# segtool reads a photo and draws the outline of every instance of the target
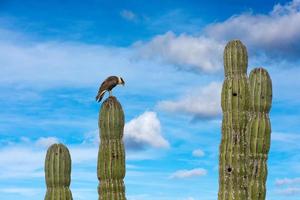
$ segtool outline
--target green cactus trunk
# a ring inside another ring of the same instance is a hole
[[[248,79],[246,73],[247,71],[248,59],[246,47],[238,40],[232,40],[225,46],[224,55],[225,79],[224,81],[222,91],[222,100],[221,102],[223,114],[222,127],[222,137],[220,146],[219,163],[219,187],[218,200],[243,200],[247,199],[247,176],[245,163],[246,159],[246,129],[249,116],[249,108],[250,104],[249,100],[250,96]]]
[[[270,148],[271,126],[269,116],[269,112],[271,107],[272,99],[272,83],[270,77],[268,73],[265,69],[261,68],[257,68],[252,70],[249,77],[250,81],[251,101],[251,118],[248,124],[247,129],[247,140],[249,145],[247,149],[248,178],[248,200],[264,200],[266,196],[267,163],[268,153]]]
[[[99,196],[99,200],[126,200],[125,193],[125,186],[123,180],[125,176],[125,153],[123,140],[124,120],[124,115],[123,110],[121,105],[115,97],[111,96],[103,102],[99,115],[99,120],[100,136],[101,142],[98,155],[98,161],[97,172],[99,181],[100,181],[98,189]]]
[[[72,194],[69,188],[71,180],[71,159],[69,151],[63,144],[52,144],[48,149],[45,161],[45,177],[46,181],[47,189],[45,200],[72,200]]]

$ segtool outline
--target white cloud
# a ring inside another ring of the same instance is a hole
[[[53,144],[58,143],[59,143],[59,139],[55,137],[41,137],[36,141],[36,145],[40,147],[44,147],[47,148]]]
[[[81,200],[92,199],[97,199],[98,197],[97,191],[95,195],[95,189],[93,188],[88,187],[86,188],[80,187],[82,188],[71,188],[73,199]],[[97,178],[95,177],[94,177],[92,178]]]
[[[291,58],[299,59],[300,45],[300,0],[295,0],[283,5],[277,4],[269,14],[262,14],[244,13],[239,15],[235,15],[224,21],[217,23],[213,23],[204,28],[203,32],[195,36],[183,33],[177,35],[171,31],[164,34],[155,36],[148,42],[136,42],[134,46],[138,51],[138,57],[145,59],[159,60],[176,66],[182,69],[209,72],[214,72],[222,69],[222,54],[226,42],[233,39],[240,39],[255,56],[259,51],[273,58],[282,57],[286,59]]]
[[[196,200],[192,197],[188,197],[183,200]]]
[[[165,155],[163,154],[157,150],[151,149],[149,149],[145,151],[127,151],[126,154],[126,160],[135,161],[151,160],[155,160],[159,159]]]
[[[121,17],[129,21],[131,21],[136,20],[136,16],[137,17],[135,13],[129,10],[122,10],[120,13]]]
[[[134,55],[138,54],[140,61],[148,62],[152,62],[157,59],[185,70],[193,70],[207,72],[214,72],[222,69],[222,54],[226,41],[233,38],[239,38],[250,48],[256,48],[256,52],[263,50],[268,54],[271,52],[286,55],[286,59],[291,55],[296,55],[299,59],[300,45],[300,5],[299,0],[295,0],[284,5],[276,5],[270,13],[262,15],[249,13],[234,16],[225,21],[209,25],[205,30],[197,35],[181,34],[176,34],[170,31],[162,35],[157,35],[147,42],[138,42],[127,48],[121,48],[109,46],[94,45],[81,43],[53,41],[43,42],[34,42],[31,38],[16,31],[4,29],[0,26],[0,62],[1,66],[0,83],[4,84],[9,83],[13,84],[18,83],[35,85],[35,87],[50,86],[85,86],[98,85],[102,79],[111,74],[125,74],[129,76],[138,77],[136,74],[140,75],[145,73],[146,67],[141,70],[141,64],[135,63]],[[129,19],[135,19],[136,15],[131,10],[123,10],[120,14]],[[129,75],[128,71],[134,71],[135,75]]]
[[[90,131],[84,134],[84,139],[83,144],[93,144],[97,145],[101,142],[100,141],[99,129],[95,129],[95,130]]]
[[[0,179],[4,179],[11,178],[21,179],[43,177],[44,173],[42,169],[44,164],[44,161],[46,153],[40,150],[35,149],[30,145],[26,144],[27,147],[23,146],[8,147],[0,149]]]
[[[147,111],[142,114],[126,123],[124,127],[124,139],[127,149],[141,150],[145,150],[146,147],[165,148],[169,147],[168,141],[162,136],[161,129],[161,125],[156,113]],[[84,139],[83,144],[86,145],[90,144],[94,144],[98,145],[100,142],[99,131],[97,128],[96,130],[90,131],[84,134]],[[132,155],[129,157],[135,157],[139,155],[137,154],[136,155]]]
[[[147,42],[138,42],[134,45],[138,52],[138,56],[144,59],[158,59],[164,62],[170,63],[178,66],[181,68],[207,72],[214,72],[222,68],[222,52],[224,45],[218,42],[211,38],[201,37],[196,37],[185,34],[181,34],[177,36],[172,32],[170,31],[163,35],[159,35],[154,37],[151,41]]]
[[[284,5],[278,4],[277,4],[274,6],[272,11],[271,14],[276,15],[292,14],[290,13],[294,14],[298,13],[300,10],[300,1],[298,0],[293,0],[289,2]]]
[[[195,118],[212,118],[221,115],[221,107],[220,103],[221,99],[221,83],[212,82],[212,83],[204,87],[198,89],[194,89],[180,98],[180,99],[175,101],[167,100],[159,102],[157,106],[161,109],[170,112],[177,112],[182,113],[191,114],[195,116]]]
[[[0,148],[0,179],[25,179],[40,178],[44,177],[44,163],[47,151],[47,147],[54,143],[58,142],[57,138],[53,137],[41,137],[34,141],[21,139],[20,143],[12,143],[3,148]],[[96,162],[98,153],[98,147],[87,147],[83,145],[72,146],[68,146],[70,151],[72,162],[72,164],[78,164],[93,160]]]
[[[163,137],[161,133],[161,125],[156,113],[147,111],[125,124],[124,133],[125,142],[129,148],[142,148],[145,146],[149,145],[153,147],[160,148],[164,148],[169,147],[169,145],[168,141],[164,138]]]
[[[49,141],[52,142],[52,137],[48,137],[51,139],[40,138],[35,141],[31,141],[26,139],[21,139],[20,143],[16,143],[10,142],[6,147],[0,148],[0,180],[11,179],[27,179],[44,178],[44,163],[47,151],[46,147],[50,144]],[[87,143],[83,144],[71,145],[66,145],[69,149],[72,161],[72,167],[75,168],[79,165],[83,164],[86,166],[96,165],[97,161],[98,153],[98,144],[97,146],[93,143]],[[156,151],[148,150],[143,151],[131,151],[126,154],[126,160],[147,160],[156,159],[162,154],[158,155]],[[42,141],[40,145],[36,145]]]
[[[87,163],[89,161],[94,161],[96,162],[98,155],[98,147],[94,146],[77,145],[76,146],[72,145],[74,146],[69,146],[69,150],[71,155],[72,163],[77,164],[83,163]]]
[[[298,178],[290,178],[276,179],[275,184],[277,185],[281,185],[296,184],[300,184],[300,177],[296,177]]]
[[[15,101],[24,99],[24,94],[27,99],[31,97],[40,101],[44,96],[41,96],[40,89],[47,89],[67,87],[75,89],[87,87],[92,87],[96,92],[102,80],[111,75],[120,75],[125,79],[126,85],[121,91],[126,91],[126,94],[155,94],[151,91],[158,93],[162,93],[164,91],[157,91],[157,87],[170,87],[174,85],[174,82],[185,80],[185,77],[181,76],[183,72],[175,71],[171,66],[158,64],[157,61],[151,60],[135,59],[137,49],[133,47],[122,47],[88,44],[77,42],[47,41],[33,41],[32,38],[25,38],[21,37],[17,38],[12,37],[2,38],[1,26],[0,29],[0,63],[1,67],[0,80],[0,85],[7,87],[14,87],[17,92],[10,90],[4,94],[1,94],[1,98],[7,99]],[[35,93],[26,93],[25,88],[29,88]],[[80,98],[90,102],[87,98],[82,98],[77,94],[74,99]],[[140,81],[140,77],[143,77],[143,82]],[[60,124],[60,119],[55,121]]]
[[[180,179],[185,178],[189,178],[199,176],[203,176],[207,174],[207,171],[205,169],[199,168],[194,168],[196,169],[186,170],[179,170],[173,173],[170,177],[171,178],[176,178]]]
[[[273,147],[273,151],[282,152],[286,151],[287,152],[294,152],[300,150],[299,142],[298,142],[300,139],[300,134],[296,133],[282,132],[272,132],[271,136],[271,140],[274,148]],[[282,116],[279,118],[273,118],[273,120],[276,124],[276,120],[277,121],[283,122],[281,121],[284,120],[289,121],[287,116],[286,118],[286,115],[282,120]],[[295,115],[295,119],[296,121],[292,121],[293,123],[297,123],[297,117]]]
[[[300,140],[300,134],[292,133],[273,132],[271,136],[272,141],[283,142],[285,143],[296,144],[298,145],[298,141]]]
[[[300,188],[297,188],[292,187],[288,188],[276,191],[279,193],[277,194],[286,195],[291,195],[300,194]]]
[[[20,141],[24,143],[28,143],[31,142],[29,138],[27,137],[21,136],[20,139]]]
[[[192,153],[193,156],[198,157],[203,157],[205,154],[203,150],[199,149],[195,149]]]
[[[293,56],[299,56],[300,44],[300,0],[295,0],[283,5],[276,4],[270,14],[260,14],[246,13],[239,15],[235,15],[225,21],[209,25],[205,31],[207,36],[221,41],[239,38],[248,46],[256,49],[255,51],[265,50],[265,53],[269,54],[270,52],[278,55]]]
[[[0,193],[19,194],[18,195],[22,196],[33,197],[33,198],[45,191],[45,189],[33,188],[16,187],[10,187],[12,188],[5,187],[7,188],[0,188]]]
[[[18,40],[18,43],[11,38],[8,38],[7,41],[2,41],[0,35],[0,60],[1,65],[0,84],[7,84],[22,83],[22,85],[33,85],[37,88],[41,87],[70,86],[74,87],[79,86],[83,86],[98,85],[102,79],[111,74],[121,74],[126,71],[123,66],[129,65],[130,50],[121,48],[105,46],[80,43],[64,42],[53,41],[43,42],[27,42],[27,40]],[[0,34],[2,33],[0,28]]]

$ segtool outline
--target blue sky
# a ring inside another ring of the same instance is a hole
[[[97,199],[97,188],[96,165],[99,140],[97,122],[99,107],[94,98],[103,79],[110,75],[121,75],[127,86],[115,88],[113,93],[123,105],[126,120],[124,140],[126,145],[126,193],[128,200],[216,200],[218,190],[218,154],[221,120],[220,94],[223,77],[222,52],[227,41],[238,38],[247,46],[249,57],[248,74],[254,67],[263,66],[268,70],[272,78],[274,95],[272,109],[270,114],[272,126],[272,140],[268,163],[267,200],[300,200],[300,134],[299,130],[300,118],[300,79],[300,1],[260,1],[256,0],[198,1],[84,1],[31,1],[5,0],[0,2],[0,106],[0,199],[10,200],[19,199],[29,200],[45,198],[45,185],[43,167],[47,147],[54,142],[62,142],[69,147],[73,163],[71,189],[75,200]]]

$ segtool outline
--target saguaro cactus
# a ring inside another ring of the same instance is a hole
[[[246,157],[245,153],[246,149],[246,138],[245,136],[246,128],[249,116],[249,86],[246,71],[247,71],[248,59],[246,47],[238,40],[232,40],[226,46],[224,52],[224,57],[225,79],[223,83],[221,104],[223,113],[222,128],[222,137],[220,146],[219,163],[219,187],[218,200],[245,200],[247,196],[247,177],[245,165]]]
[[[122,140],[124,127],[124,114],[121,105],[115,97],[111,96],[103,102],[99,115],[99,119],[100,137],[101,141],[98,156],[98,165],[97,170],[98,178],[100,182],[98,188],[99,200],[125,200],[125,188],[123,180],[125,176],[125,157],[124,144]]]
[[[48,149],[45,161],[45,177],[46,181],[47,189],[45,200],[72,200],[72,194],[69,188],[71,179],[70,177],[71,171],[71,159],[69,151],[63,144],[52,144]]]
[[[247,150],[248,182],[248,200],[264,200],[266,195],[267,164],[268,153],[270,148],[271,126],[269,116],[269,112],[271,107],[272,99],[272,83],[270,77],[268,73],[265,69],[261,68],[256,68],[251,71],[249,78],[250,82],[251,102],[251,118],[248,124],[247,129],[247,141],[249,144]]]

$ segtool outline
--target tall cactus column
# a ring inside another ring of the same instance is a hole
[[[247,131],[248,140],[249,146],[247,149],[248,163],[248,192],[249,190],[248,200],[265,200],[266,192],[267,167],[267,163],[268,153],[270,148],[271,126],[269,116],[269,112],[271,107],[272,99],[272,83],[270,77],[268,73],[265,69],[261,68],[257,68],[252,70],[249,77],[250,82],[251,100],[251,118],[248,124]]]
[[[223,83],[221,104],[223,113],[222,128],[222,137],[220,146],[219,163],[219,187],[218,200],[245,200],[247,196],[247,177],[245,164],[246,158],[245,152],[246,150],[246,139],[245,135],[249,112],[249,86],[246,73],[247,71],[248,59],[246,47],[238,40],[232,40],[226,46],[224,52],[224,57],[225,79]]]
[[[45,161],[45,174],[47,189],[45,200],[72,200],[72,194],[69,188],[71,179],[70,177],[71,171],[71,159],[69,151],[63,144],[52,144],[48,149]]]
[[[111,96],[103,102],[99,115],[99,119],[100,137],[101,141],[98,156],[98,163],[97,172],[99,181],[100,181],[98,189],[99,196],[99,200],[125,200],[125,188],[123,180],[125,176],[125,155],[124,144],[122,140],[124,127],[124,114],[121,105],[115,97]]]

